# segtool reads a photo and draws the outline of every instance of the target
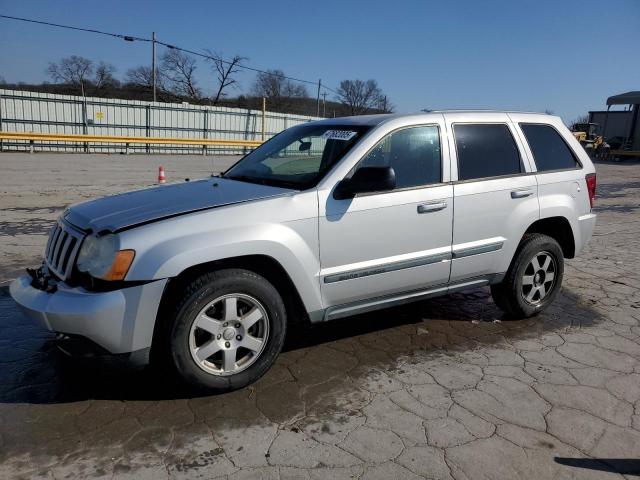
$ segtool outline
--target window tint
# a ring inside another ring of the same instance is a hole
[[[439,132],[437,126],[423,126],[403,129],[392,133],[383,138],[361,161],[359,167],[384,166],[390,166],[394,169],[396,177],[396,188],[407,188],[441,182],[441,158]]]
[[[465,180],[506,175],[516,174],[524,171],[517,147],[507,125],[499,124],[459,124],[454,126],[455,139],[458,158],[458,174],[459,180]]]
[[[571,169],[579,166],[570,148],[555,129],[547,125],[533,124],[520,124],[522,130],[532,151],[538,171],[542,171],[562,169]]]

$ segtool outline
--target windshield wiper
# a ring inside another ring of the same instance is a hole
[[[257,184],[266,185],[265,180],[257,177],[255,177],[244,175],[237,175],[233,176],[225,176],[224,178],[228,179],[233,180],[244,182]]]
[[[271,185],[276,187],[292,189],[297,190],[302,190],[303,188],[304,187],[300,184],[296,182],[282,180],[276,179],[271,180]]]
[[[237,175],[233,176],[225,176],[226,179],[241,181],[268,186],[293,189],[297,190],[301,190],[301,185],[295,182],[277,179],[271,179],[256,177],[245,175]]]

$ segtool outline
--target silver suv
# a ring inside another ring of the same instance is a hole
[[[284,131],[250,153],[219,177],[158,187],[97,199],[68,208],[52,229],[42,266],[15,280],[9,289],[14,299],[49,330],[60,333],[76,353],[103,352],[165,362],[187,382],[210,391],[224,391],[244,386],[263,376],[281,350],[289,321],[321,322],[489,284],[495,301],[511,318],[535,316],[552,302],[562,283],[564,260],[579,253],[594,230],[595,169],[589,157],[558,117],[527,113],[470,112],[434,112],[425,114],[365,116],[312,122]]]

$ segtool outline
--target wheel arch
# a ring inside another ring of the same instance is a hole
[[[306,319],[308,315],[302,298],[295,284],[283,266],[274,258],[268,255],[256,254],[219,259],[194,265],[183,270],[179,275],[170,279],[163,295],[163,302],[166,298],[170,300],[188,283],[199,276],[211,271],[234,268],[249,270],[263,277],[272,284],[281,295],[287,309],[288,321],[298,321],[302,318]]]
[[[309,316],[298,290],[293,281],[282,265],[275,259],[267,255],[246,255],[215,260],[194,265],[184,269],[180,274],[168,280],[160,302],[153,331],[152,356],[157,352],[167,331],[175,304],[184,288],[194,279],[208,272],[232,268],[249,270],[263,277],[273,285],[282,297],[287,314],[287,320],[288,324],[309,322]]]
[[[559,216],[538,219],[528,227],[523,236],[532,233],[538,233],[550,236],[558,242],[565,258],[574,258],[576,249],[575,234],[570,222],[566,217]]]

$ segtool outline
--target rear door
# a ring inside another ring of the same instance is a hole
[[[476,114],[444,114],[450,134],[452,157],[452,177],[454,181],[454,213],[451,278],[452,285],[468,279],[485,278],[489,275],[506,271],[526,228],[539,218],[538,189],[536,180],[527,157],[523,153],[521,141],[507,114],[496,113]]]

